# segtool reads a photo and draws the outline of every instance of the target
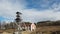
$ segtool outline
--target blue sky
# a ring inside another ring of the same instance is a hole
[[[38,9],[40,10],[49,9],[49,7],[53,7],[51,6],[55,3],[58,5],[60,2],[60,0],[27,0],[25,1],[29,4],[27,4],[27,8],[31,9],[32,8],[39,10]]]
[[[22,15],[21,16],[23,20],[22,21],[36,22],[40,21],[51,20],[60,20],[60,0],[0,0],[0,20],[3,21],[14,21],[14,20],[16,17],[15,18],[16,14],[14,14],[18,11],[22,13]]]
[[[0,21],[6,19],[4,17],[0,16]]]

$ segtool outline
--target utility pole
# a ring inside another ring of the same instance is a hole
[[[17,28],[18,34],[21,34],[21,29],[19,28],[21,28],[20,24],[22,20],[20,15],[23,13],[17,12],[16,13],[16,20],[15,18],[16,23],[15,24],[19,27]]]

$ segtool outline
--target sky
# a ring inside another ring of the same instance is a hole
[[[14,21],[14,20],[16,17],[16,12],[18,11],[22,13],[22,16],[21,14],[22,21],[31,22],[35,23],[33,22],[43,21],[50,20],[55,21],[56,20],[60,20],[60,0],[0,0],[0,21],[10,21],[8,22]]]

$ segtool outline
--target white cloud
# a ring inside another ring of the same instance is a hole
[[[17,12],[17,11],[22,9],[26,7],[24,7],[25,5],[26,4],[22,5],[22,4],[17,1],[19,0],[16,0],[15,4],[12,3],[8,0],[1,0],[0,5],[0,16],[3,16],[5,18],[9,19],[9,20],[13,18],[13,20],[15,16],[15,12]],[[19,1],[21,2],[22,0]]]
[[[16,3],[14,4],[8,1],[9,0],[5,1],[7,0],[2,0],[2,2],[0,2],[0,16],[2,16],[8,20],[5,21],[10,20],[14,20],[16,17],[15,18],[16,14],[15,15],[16,11],[18,11],[22,13],[22,17],[23,21],[27,21],[34,22],[45,20],[60,20],[60,12],[57,11],[60,9],[60,5],[55,4],[51,7],[54,9],[51,9],[51,8],[47,10],[43,10],[39,11],[34,9],[24,9],[26,5],[26,4],[24,1],[25,4],[21,3],[18,3],[22,1],[20,0],[21,1],[16,0]],[[57,8],[56,9],[56,7],[57,7]]]

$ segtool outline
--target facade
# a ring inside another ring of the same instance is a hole
[[[25,23],[20,23],[21,25],[20,24],[21,28],[20,29],[24,30],[22,31],[30,30],[31,32],[31,24],[33,23],[23,22]]]
[[[33,22],[31,25],[31,31],[35,31],[36,30],[36,26]]]

